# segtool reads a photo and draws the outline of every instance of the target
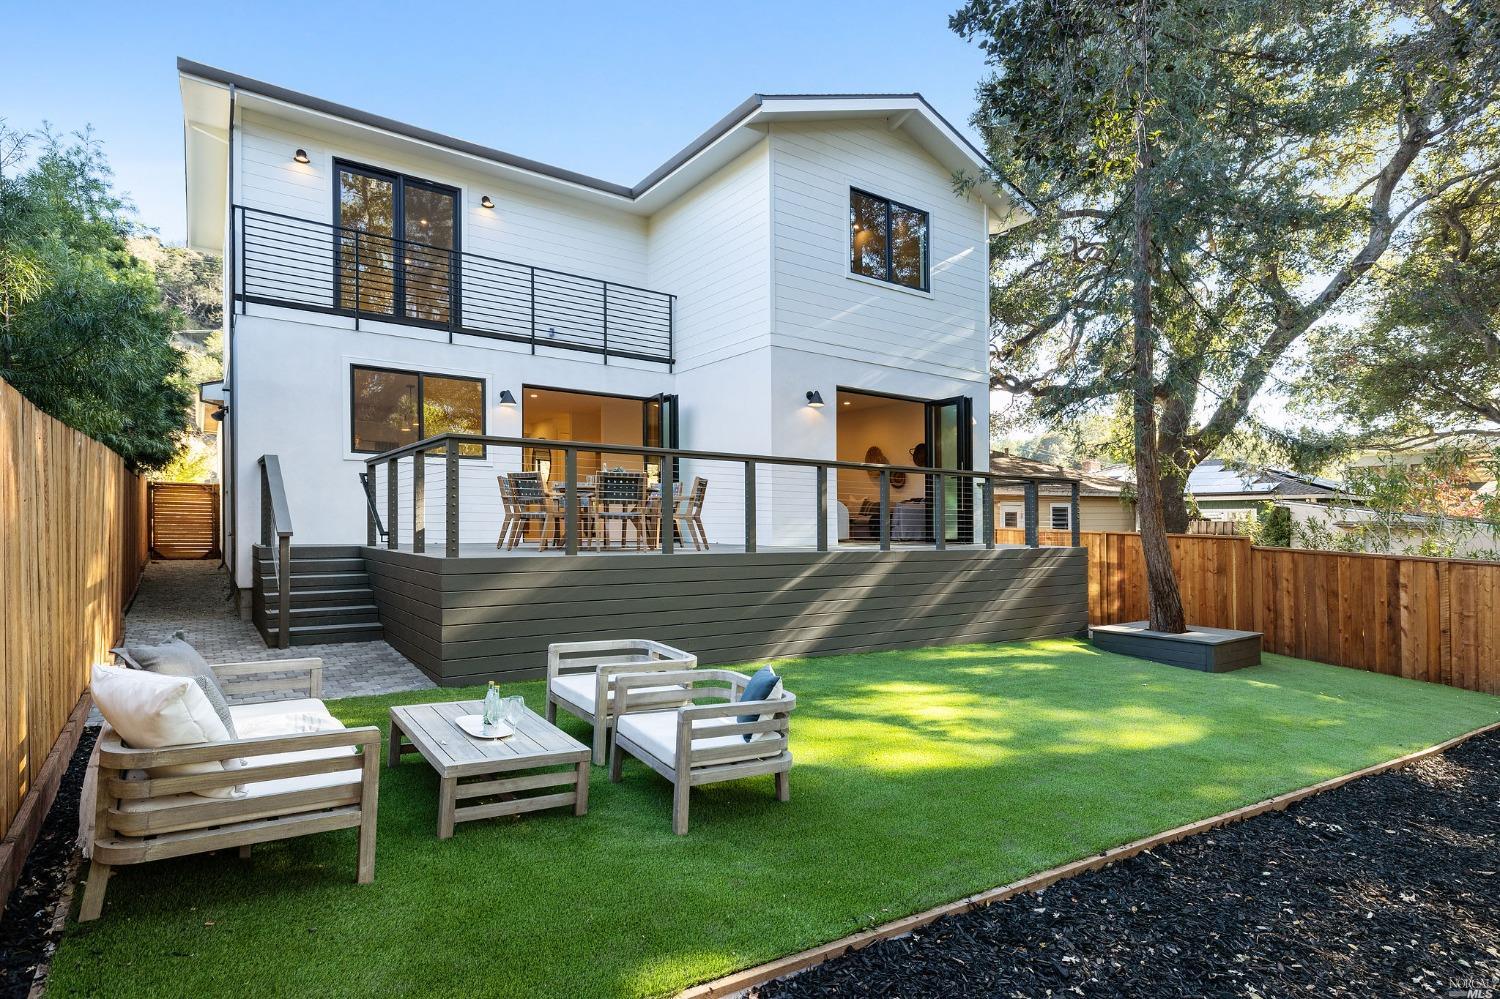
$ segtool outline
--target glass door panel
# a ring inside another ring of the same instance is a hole
[[[403,229],[402,268],[404,279],[404,314],[409,319],[447,325],[451,316],[454,298],[454,266],[456,198],[453,192],[408,180],[403,183]]]
[[[643,446],[673,448],[678,447],[678,397],[674,394],[661,394],[645,400],[643,415]],[[660,458],[650,457],[647,461],[648,476],[652,483],[660,482]],[[674,460],[674,481],[680,482],[680,461]]]
[[[393,177],[340,166],[338,174],[338,204],[339,218],[337,282],[339,308],[378,314],[394,315],[398,292],[398,279],[395,250],[397,202],[396,198],[397,180]]]
[[[928,451],[930,468],[972,470],[972,405],[969,397],[961,396],[928,403]],[[944,540],[954,542],[971,540],[973,532],[973,480],[967,477],[944,476]],[[935,538],[938,519],[935,506],[929,505],[933,512],[931,530]]]

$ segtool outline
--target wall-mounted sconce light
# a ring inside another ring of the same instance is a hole
[[[819,391],[811,390],[806,393],[807,405],[812,408],[821,408],[825,405],[822,397]]]
[[[297,148],[293,158],[297,163],[306,164],[310,162],[310,158],[307,152],[301,148]]]
[[[499,400],[499,404],[504,407],[514,407],[516,404],[516,399],[510,390],[506,389],[500,393]]]
[[[483,209],[494,209],[494,203],[490,196],[486,195],[481,198],[480,204]]]
[[[210,414],[210,418],[216,421],[221,422],[225,419],[228,413],[228,406],[224,406],[217,409]]]

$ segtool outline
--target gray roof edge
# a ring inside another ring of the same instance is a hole
[[[983,166],[999,176],[989,158],[979,150],[918,92],[882,94],[753,94],[634,186],[629,187],[368,112],[180,57],[175,61],[179,72],[379,129],[627,199],[636,200],[676,170],[726,134],[768,100],[817,100],[895,98],[918,100]],[[1035,211],[1036,205],[1008,180],[1000,178],[1011,194]]]
[[[421,141],[441,146],[549,177],[625,198],[633,198],[631,188],[419,127],[209,66],[179,57],[177,61],[177,71],[281,101]]]

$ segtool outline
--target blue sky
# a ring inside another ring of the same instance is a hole
[[[181,111],[175,68],[177,55],[616,182],[634,183],[753,92],[921,92],[954,124],[969,134],[975,87],[986,71],[979,51],[949,31],[946,18],[959,3],[865,2],[852,14],[852,5],[781,2],[661,5],[635,11],[625,4],[337,3],[25,3],[14,0],[4,17],[7,41],[0,65],[0,115],[12,129],[33,130],[47,120],[66,131],[92,125],[111,159],[119,186],[136,200],[142,221],[173,242],[184,236]]]

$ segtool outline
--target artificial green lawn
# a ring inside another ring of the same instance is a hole
[[[693,791],[690,835],[670,834],[670,785],[632,760],[619,786],[595,767],[588,816],[559,811],[460,825],[452,841],[435,839],[436,776],[415,756],[382,777],[376,883],[355,885],[355,836],[351,830],[258,847],[248,863],[230,853],[118,869],[100,922],[71,927],[54,961],[49,996],[656,996],[1167,828],[1366,766],[1500,719],[1500,698],[1270,655],[1263,666],[1212,676],[1098,652],[1078,641],[1050,640],[785,661],[780,667],[799,704],[792,720],[792,800],[779,805],[768,776]],[[474,690],[444,690],[334,701],[331,709],[349,725],[385,724],[388,705],[476,695]],[[542,684],[513,685],[539,710]],[[583,725],[563,715],[563,726],[587,742]]]

